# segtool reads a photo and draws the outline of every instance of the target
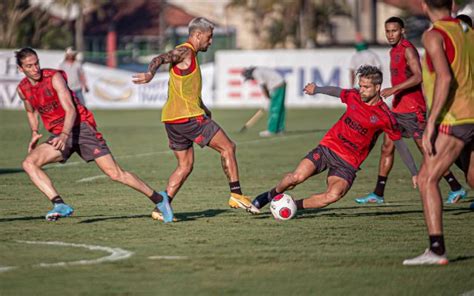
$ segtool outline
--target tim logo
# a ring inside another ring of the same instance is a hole
[[[370,122],[373,124],[377,123],[379,119],[378,118],[376,115],[372,115],[371,117],[370,115]]]

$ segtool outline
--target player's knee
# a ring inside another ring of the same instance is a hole
[[[230,155],[234,155],[236,152],[236,145],[233,141],[229,141],[229,143],[225,145],[223,150],[222,153],[224,157]]]
[[[27,157],[22,163],[22,167],[25,171],[25,172],[29,173],[32,169],[39,167],[38,166],[35,162],[34,160],[29,157]]]
[[[120,182],[123,183],[125,174],[126,173],[121,170],[117,169],[113,169],[106,172],[107,176],[112,180],[116,182]]]
[[[188,175],[192,172],[194,167],[193,164],[194,163],[184,163],[179,165],[179,169],[184,175]]]
[[[326,205],[326,206],[328,205],[336,202],[344,196],[344,193],[341,191],[331,191],[327,192],[323,201]]]
[[[393,154],[394,152],[394,145],[391,143],[384,143],[382,146],[381,150],[381,154],[385,156],[389,156]]]
[[[289,175],[291,182],[293,186],[297,185],[305,181],[306,177],[299,173],[290,173]]]

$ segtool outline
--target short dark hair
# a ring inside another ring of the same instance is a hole
[[[464,14],[460,14],[455,17],[468,25],[472,28],[473,27],[473,23],[471,17],[468,17],[470,16]]]
[[[385,21],[385,24],[390,23],[398,23],[402,29],[403,27],[404,29],[404,23],[402,19],[398,17],[393,16],[389,18]]]
[[[375,66],[367,65],[363,65],[358,68],[356,73],[359,78],[367,78],[371,80],[373,84],[382,84],[383,80],[383,75],[380,69]]]
[[[453,3],[453,0],[424,0],[428,7],[435,9],[447,9],[451,11]]]
[[[37,56],[37,55],[36,51],[29,47],[24,47],[26,48],[22,48],[19,50],[15,51],[16,62],[18,66],[22,67],[22,60],[31,55],[33,55]]]

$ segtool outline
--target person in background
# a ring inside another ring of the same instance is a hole
[[[83,93],[83,91],[87,93],[89,90],[87,84],[86,79],[82,65],[77,59],[78,52],[73,49],[72,47],[68,47],[65,52],[65,58],[61,64],[59,65],[59,69],[64,71],[67,75],[68,86],[74,93],[79,100],[82,105],[86,105]]]
[[[369,49],[368,44],[362,38],[359,33],[356,37],[356,41],[355,46],[356,52],[351,58],[349,66],[350,75],[349,80],[350,78],[350,88],[357,86],[356,76],[356,72],[361,66],[366,65],[374,66],[381,70],[382,70],[382,64],[380,59],[375,52]]]

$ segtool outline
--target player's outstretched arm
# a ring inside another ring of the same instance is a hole
[[[332,86],[319,87],[313,82],[307,84],[303,90],[305,94],[312,95],[316,94],[318,93],[336,97],[340,97],[342,90],[341,88]]]
[[[183,46],[184,47],[179,47],[153,58],[148,67],[148,71],[145,73],[138,73],[132,76],[133,83],[138,84],[142,84],[147,83],[152,80],[157,71],[161,65],[166,64],[177,64],[183,62],[190,53],[191,49],[187,47]]]
[[[416,177],[418,173],[417,167],[412,155],[403,139],[401,139],[393,142],[402,159],[405,164],[409,170],[412,176],[413,184],[413,185],[415,189],[417,185],[416,182]]]

